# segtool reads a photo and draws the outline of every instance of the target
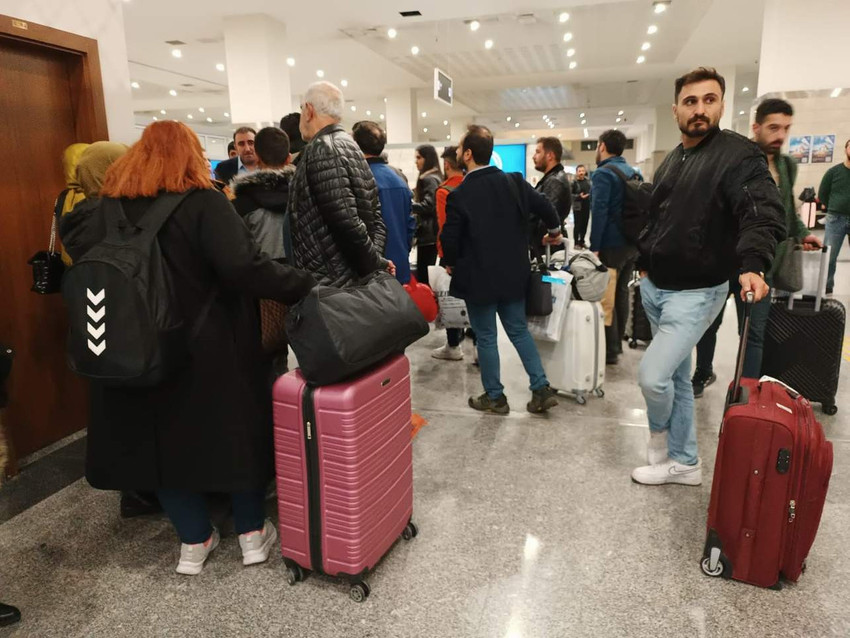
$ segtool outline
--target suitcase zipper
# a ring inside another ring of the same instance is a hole
[[[788,551],[786,553],[784,563],[795,559],[800,532],[800,525],[795,523],[802,503],[801,498],[805,493],[805,483],[807,475],[809,472],[810,445],[809,444],[811,436],[809,419],[806,415],[803,419],[803,430],[800,435],[803,441],[804,448],[799,471],[797,484],[799,485],[796,494],[792,493],[794,498],[790,499],[788,511],[788,524],[794,526],[790,528],[790,542]],[[798,412],[800,412],[799,407],[800,399],[794,400],[798,405]]]
[[[313,437],[313,424],[315,423],[314,388],[307,386],[304,391],[302,409],[304,423],[305,443],[305,461],[307,477],[306,481],[308,500],[308,511],[310,550],[312,568],[313,572],[322,573],[323,565],[321,523],[319,455],[318,450],[318,439]]]

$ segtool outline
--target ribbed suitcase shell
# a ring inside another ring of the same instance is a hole
[[[823,404],[824,411],[829,412],[834,408],[838,384],[845,329],[845,308],[838,300],[824,299],[820,311],[815,313],[815,301],[808,299],[795,301],[793,309],[787,309],[787,300],[780,298],[773,300],[765,334],[762,374],[776,378],[792,387],[812,402]]]
[[[353,381],[310,389],[297,369],[283,376],[274,385],[274,431],[281,545],[283,556],[304,568],[355,580],[374,567],[401,534],[411,518],[413,497],[412,480],[411,415],[409,360],[403,356],[398,356]],[[309,443],[318,446],[312,459]],[[318,522],[319,529],[311,529],[311,522]]]
[[[580,403],[584,403],[586,394],[592,391],[601,392],[605,377],[605,346],[604,317],[600,302],[572,300],[567,308],[561,338],[559,342],[535,341],[548,379],[552,388],[568,393],[575,394]]]
[[[809,402],[776,382],[743,379],[746,402],[729,406],[724,418],[718,446],[707,523],[707,536],[702,566],[706,574],[731,578],[764,587],[779,586],[780,575],[794,582],[799,578],[819,526],[833,465],[833,445],[825,439],[822,426],[817,422]],[[720,551],[715,573],[711,573],[711,549]]]

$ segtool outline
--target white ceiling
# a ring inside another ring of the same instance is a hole
[[[352,121],[384,112],[383,97],[393,89],[416,88],[419,96],[419,131],[428,126],[430,134],[421,138],[445,139],[443,120],[467,116],[504,130],[541,131],[543,113],[556,119],[556,132],[579,132],[578,114],[585,111],[592,136],[614,124],[618,111],[623,109],[626,134],[636,134],[654,120],[655,106],[672,102],[672,79],[696,64],[737,68],[739,88],[744,80],[754,87],[761,39],[761,18],[765,0],[674,0],[666,14],[654,15],[651,0],[538,0],[523,6],[512,0],[429,0],[425,2],[386,0],[326,0],[320,4],[293,1],[241,0],[238,4],[223,0],[130,0],[124,6],[131,76],[141,87],[133,91],[138,124],[147,124],[153,116],[189,120],[197,131],[229,135],[227,75],[214,67],[225,60],[223,26],[229,15],[263,13],[286,24],[288,54],[297,60],[294,68],[288,69],[294,94],[301,94],[316,77],[316,68],[325,70],[325,79],[337,83],[347,79],[346,100],[358,110],[348,113]],[[453,77],[456,102],[454,109],[434,102],[430,89],[435,65]],[[733,97],[732,109],[749,111],[754,94]],[[167,40],[182,40],[183,58],[172,58]],[[422,17],[401,18],[398,11],[420,9]],[[474,18],[482,23],[474,34],[465,23]],[[390,41],[385,32],[390,25],[398,30],[398,37]],[[570,12],[570,20],[562,25],[557,18],[562,11]],[[646,35],[649,24],[657,25],[658,33]],[[483,48],[486,38],[495,42],[491,50]],[[568,44],[562,39],[567,30],[574,35]],[[642,53],[640,44],[649,41],[652,48]],[[647,56],[645,64],[635,64],[640,54]],[[418,56],[409,51],[413,44],[421,48]]]

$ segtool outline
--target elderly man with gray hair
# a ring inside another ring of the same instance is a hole
[[[386,241],[386,228],[382,218],[377,187],[371,170],[362,152],[340,124],[344,105],[343,95],[339,88],[327,82],[320,82],[309,86],[301,105],[300,133],[307,144],[302,153],[297,170],[290,187],[289,208],[293,263],[295,267],[309,271],[321,285],[344,287],[377,270],[388,270],[395,275],[395,266],[383,257]]]

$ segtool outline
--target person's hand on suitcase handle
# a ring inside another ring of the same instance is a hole
[[[819,238],[812,233],[801,240],[801,242],[804,251],[813,251],[822,249],[822,244]]]
[[[741,286],[741,297],[742,301],[748,301],[747,294],[752,292],[753,298],[753,303],[757,303],[766,297],[770,291],[770,287],[765,282],[762,273],[748,272],[744,272],[739,277],[739,282]]]

